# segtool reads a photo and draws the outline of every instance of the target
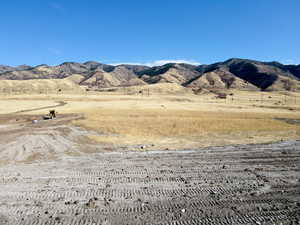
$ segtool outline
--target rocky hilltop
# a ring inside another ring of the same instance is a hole
[[[263,62],[252,60],[238,58],[207,65],[201,65],[197,66],[186,64],[171,63],[160,66],[150,67],[138,65],[122,65],[112,66],[93,61],[82,63],[70,62],[66,62],[56,66],[40,65],[34,67],[23,65],[15,67],[0,65],[0,80],[62,79],[68,79],[80,85],[95,89],[115,87],[123,87],[162,83],[175,83],[184,87],[196,90],[208,89],[230,89],[251,90],[274,91],[300,91],[300,65],[285,65],[278,62]]]

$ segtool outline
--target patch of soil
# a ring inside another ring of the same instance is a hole
[[[286,123],[295,125],[299,125],[300,123],[300,119],[296,119],[286,118],[275,118],[275,119],[286,122]]]
[[[27,164],[12,165],[0,167],[0,225],[6,225],[58,224],[63,225],[96,224],[124,225],[157,224],[199,225],[260,224],[264,225],[275,224],[299,224],[300,218],[300,175],[299,171],[300,159],[300,141],[292,141],[261,145],[245,145],[209,148],[187,151],[119,152],[88,154],[77,157],[67,157],[57,160]]]
[[[62,114],[51,120],[41,120],[42,116],[32,115],[18,115],[19,119],[15,119],[15,115],[1,115],[1,119],[4,123],[4,119],[9,122],[1,125],[0,142],[0,164],[6,164],[20,162],[30,162],[38,160],[47,160],[57,158],[61,158],[68,155],[80,155],[86,151],[90,151],[90,144],[99,152],[99,148],[95,148],[95,144],[87,137],[92,134],[96,136],[95,132],[85,130],[81,128],[70,125],[70,121],[83,118],[82,115],[76,114]]]

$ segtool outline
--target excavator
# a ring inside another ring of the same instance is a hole
[[[55,110],[51,110],[48,112],[50,113],[44,116],[43,117],[44,120],[49,120],[55,118],[56,118],[56,116],[57,112]]]

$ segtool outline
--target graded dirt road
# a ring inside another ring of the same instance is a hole
[[[185,151],[143,152],[112,152],[88,154],[81,156],[66,156],[62,158],[46,162],[35,162],[28,164],[7,165],[0,168],[0,225],[7,225],[92,225],[109,224],[113,225],[130,224],[190,225],[195,224],[300,224],[300,141],[295,141],[264,145],[245,145],[226,147],[218,147]]]

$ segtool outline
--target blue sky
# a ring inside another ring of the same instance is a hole
[[[2,0],[0,4],[0,64],[16,65],[25,64],[31,65],[46,64],[53,65],[68,61],[83,62],[93,60],[105,63],[138,63],[151,65],[173,60],[184,60],[199,63],[212,63],[234,57],[271,61],[275,60],[285,63],[300,64],[300,0],[294,0],[141,0],[26,0]]]

